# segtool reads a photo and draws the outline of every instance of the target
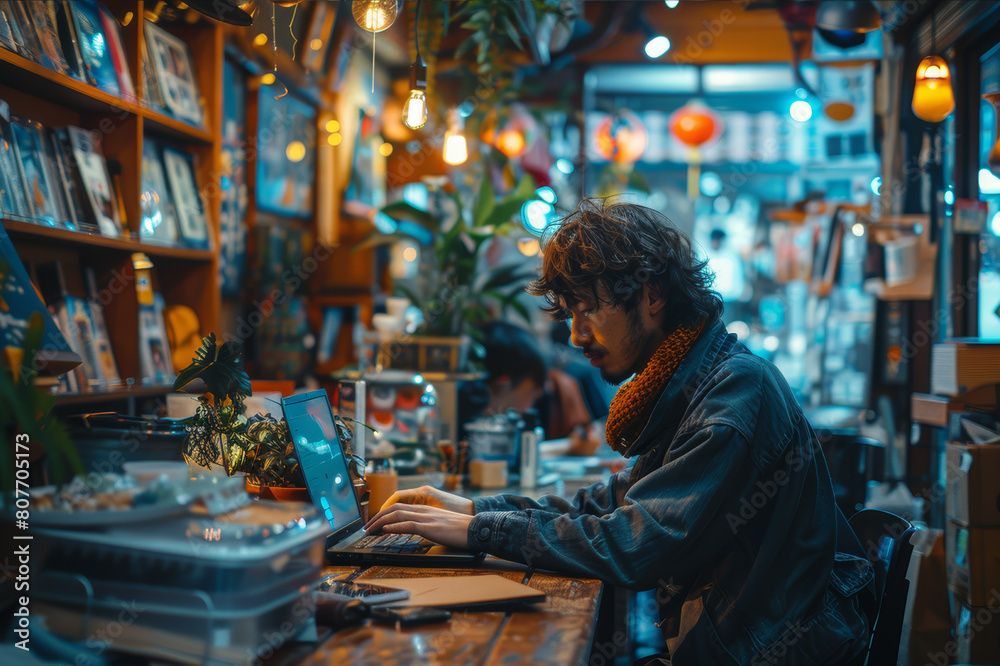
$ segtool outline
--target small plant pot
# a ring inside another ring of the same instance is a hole
[[[283,487],[259,486],[247,480],[246,483],[246,488],[249,493],[256,493],[260,499],[283,501],[295,501],[311,503],[311,499],[307,488],[293,487],[294,488]]]

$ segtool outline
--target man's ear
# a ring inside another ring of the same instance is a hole
[[[655,318],[663,312],[667,304],[667,300],[661,288],[657,285],[648,283],[644,285],[644,301],[648,308],[648,313],[651,318]]]

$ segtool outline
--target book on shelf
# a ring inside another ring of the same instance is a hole
[[[950,416],[957,413],[994,411],[997,407],[997,395],[994,386],[988,385],[954,397],[950,396],[916,393],[911,394],[911,418],[914,422],[941,427],[948,427],[950,422]]]
[[[71,77],[73,71],[65,57],[59,35],[56,4],[53,0],[44,0],[26,3],[36,37],[50,69]]]
[[[23,174],[23,182],[32,217],[50,226],[62,227],[58,221],[62,215],[52,194],[50,170],[46,168],[41,135],[41,124],[16,116],[12,116],[10,125],[16,154]]]
[[[31,280],[27,270],[17,254],[4,228],[0,224],[0,348],[4,353],[3,362],[15,364],[20,362],[20,353],[23,349],[26,332],[33,315],[37,313],[43,324],[41,348],[36,358],[39,372],[48,375],[57,375],[68,372],[80,364],[81,359],[71,348],[50,314],[36,286]]]
[[[107,50],[110,56],[116,75],[121,96],[133,102],[137,99],[128,64],[128,59],[123,45],[118,27],[118,23],[107,7],[100,3],[97,7],[107,41]]]
[[[15,143],[10,122],[9,108],[6,102],[0,101],[0,179],[3,191],[0,201],[4,218],[8,218],[12,215],[25,218],[32,218],[33,212],[27,197],[28,190]]]
[[[1000,381],[1000,339],[966,338],[951,338],[932,347],[931,364],[931,392],[935,394],[954,396],[988,385],[992,385]]]
[[[75,164],[89,205],[85,211],[89,221],[97,226],[103,235],[117,237],[122,236],[122,230],[116,196],[113,189],[110,175],[101,148],[99,136],[94,132],[70,126],[66,130]]]
[[[158,293],[153,293],[153,304],[139,303],[139,339],[142,382],[143,386],[161,386],[171,384],[174,379],[171,365],[169,345],[163,317],[164,303],[162,296]]]
[[[64,54],[72,72],[72,76],[80,81],[89,82],[86,72],[86,68],[74,19],[71,0],[62,0],[56,3],[56,11],[57,27]]]
[[[93,328],[93,341],[98,363],[107,388],[111,389],[122,383],[109,335],[100,295],[97,289],[95,275],[93,269],[88,267],[85,271],[85,280],[87,288],[88,302]]]
[[[211,244],[207,221],[195,178],[192,155],[165,146],[162,152],[163,160],[172,200],[176,205],[180,236],[188,246],[199,249],[208,249]]]
[[[115,96],[120,96],[122,92],[119,83],[119,77],[113,62],[98,6],[89,0],[74,0],[70,5],[83,61],[85,74],[90,84]]]
[[[12,52],[17,53],[17,44],[20,40],[20,37],[15,37],[14,32],[16,28],[16,24],[12,25],[12,19],[8,19],[9,7],[5,7],[6,3],[0,2],[0,47]]]
[[[18,54],[49,69],[55,68],[44,52],[40,43],[31,18],[29,5],[34,4],[17,0],[7,0],[2,6],[11,26],[16,32],[15,36],[17,43]]]
[[[165,102],[163,95],[162,89],[151,62],[148,50],[144,41],[140,44],[141,56],[141,67],[142,83],[143,87],[142,91],[143,99],[149,107],[161,113],[166,113]]]
[[[143,143],[140,203],[141,213],[140,238],[168,243],[177,243],[179,236],[179,225],[174,205],[164,172],[158,147],[153,140],[146,138]]]

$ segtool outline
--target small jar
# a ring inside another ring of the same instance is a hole
[[[398,477],[391,458],[372,458],[366,468],[365,478],[369,489],[368,517],[375,515],[386,501],[398,490]]]

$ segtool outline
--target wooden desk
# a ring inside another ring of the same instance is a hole
[[[301,665],[377,664],[386,666],[425,663],[453,665],[548,664],[582,664],[588,659],[602,591],[602,582],[595,580],[528,572],[524,566],[489,558],[480,567],[455,569],[392,567],[369,567],[360,572],[356,567],[328,567],[323,574],[351,573],[355,579],[497,574],[547,593],[546,601],[523,610],[508,612],[455,612],[449,622],[400,629],[367,621],[362,625],[339,630],[315,650]]]

